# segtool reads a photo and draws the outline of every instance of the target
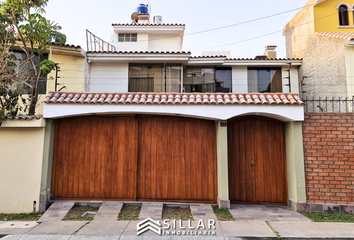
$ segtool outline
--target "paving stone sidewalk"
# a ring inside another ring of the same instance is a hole
[[[155,202],[144,202],[142,205],[141,212],[140,210],[139,220],[143,220],[149,217],[154,220],[158,220],[158,221],[162,220],[163,203]]]
[[[62,220],[71,208],[74,206],[75,202],[76,201],[55,201],[50,207],[42,216],[38,221],[39,222],[58,221]]]
[[[235,204],[231,204],[230,212],[236,221],[252,221],[256,220],[263,221],[281,221],[286,222],[284,221],[291,222],[310,222],[312,221],[301,214],[292,210],[289,206],[281,206],[259,205],[249,205]]]
[[[123,202],[120,202],[108,201],[102,203],[96,215],[95,216],[93,221],[104,221],[108,222],[113,221],[117,221],[118,216],[123,205]]]
[[[146,232],[140,236],[137,236],[137,223],[140,221],[125,221],[107,222],[93,221],[89,223],[85,221],[61,221],[57,222],[45,222],[23,232],[15,232],[0,239],[3,240],[79,240],[83,239],[96,240],[103,239],[101,240],[144,239],[171,239],[223,239],[228,240],[261,238],[262,239],[276,239],[276,236],[272,230],[264,221],[234,221],[216,222],[216,235],[212,236],[209,235],[205,236],[190,236],[167,235],[160,236],[150,231]],[[271,227],[280,234],[281,239],[336,239],[340,240],[347,239],[353,239],[354,233],[354,223],[325,223],[303,222],[286,222],[276,221],[270,223]],[[183,226],[188,226],[188,222],[184,221]],[[183,230],[177,227],[176,231],[185,231]],[[0,236],[4,234],[0,228]],[[194,220],[193,225],[198,224]]]
[[[195,220],[202,219],[202,220],[206,220],[210,219],[217,220],[217,218],[212,208],[211,204],[191,204],[190,207],[192,214]]]

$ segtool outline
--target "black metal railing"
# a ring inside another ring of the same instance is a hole
[[[321,98],[312,98],[304,99],[305,104],[305,112],[322,113],[320,112],[329,113],[349,113],[354,112],[353,108],[354,98],[342,97],[327,97],[323,98],[319,97]]]

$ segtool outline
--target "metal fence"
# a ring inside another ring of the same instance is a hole
[[[354,112],[353,110],[353,106],[354,98],[342,97],[327,97],[325,98],[318,98],[304,99],[305,104],[305,112],[314,113],[322,113],[320,112],[329,113],[349,113]]]

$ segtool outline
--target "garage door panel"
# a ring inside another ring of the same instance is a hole
[[[55,147],[53,164],[52,199],[105,200],[130,200],[173,201],[216,202],[216,146],[215,123],[211,121],[162,116],[158,117],[137,117],[89,116],[56,120],[56,128]]]
[[[56,131],[55,146],[53,166],[52,199],[119,199],[135,200],[135,192],[126,186],[136,186],[136,153],[137,145],[135,119],[134,117],[81,117],[77,118],[60,119],[56,121]]]
[[[139,122],[140,133],[139,140],[139,174],[138,184],[139,188],[138,199],[143,200],[158,200],[197,201],[216,202],[216,170],[215,166],[216,162],[215,139],[215,124],[212,122],[192,119],[171,117],[140,117]],[[162,178],[162,185],[158,182]]]

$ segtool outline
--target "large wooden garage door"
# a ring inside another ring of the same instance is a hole
[[[173,117],[141,117],[139,120],[139,157],[138,164],[138,200],[154,200],[200,202],[216,202],[216,195],[217,191],[216,180],[216,142],[215,123],[211,121]]]
[[[53,166],[52,189],[52,199],[90,199],[135,200],[136,190],[137,154],[137,125],[135,117],[78,117],[76,118],[60,119],[56,121],[56,134]]]
[[[228,124],[228,138],[229,170],[229,183],[230,199],[232,203],[268,204],[281,205],[287,205],[287,199],[286,163],[285,152],[285,144],[284,125],[282,122],[272,119],[254,116],[232,119]]]
[[[217,191],[216,180],[216,142],[215,123],[211,121],[173,117],[108,117],[101,116],[97,117],[81,117],[56,120],[56,132],[54,158],[53,164],[52,199],[111,200],[184,201],[193,202],[216,202]]]

